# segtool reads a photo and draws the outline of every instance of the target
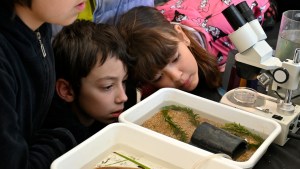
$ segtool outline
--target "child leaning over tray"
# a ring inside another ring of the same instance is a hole
[[[221,77],[216,58],[206,51],[196,39],[191,32],[187,29],[183,25],[169,22],[160,11],[153,7],[143,6],[133,8],[121,16],[117,26],[122,36],[125,40],[127,45],[127,53],[131,56],[130,73],[138,85],[138,87],[141,91],[143,99],[158,89],[167,87],[176,88],[214,101],[218,101],[222,98],[218,90],[221,86]]]
[[[127,56],[125,44],[115,27],[107,24],[98,24],[85,20],[78,20],[69,26],[63,28],[55,37],[53,41],[53,45],[55,58],[57,79],[56,84],[56,95],[53,101],[50,113],[45,124],[46,127],[64,127],[70,130],[76,138],[79,143],[83,141],[87,138],[107,125],[111,123],[117,122],[119,115],[123,112],[125,108],[124,104],[128,99],[126,92],[127,68],[126,63]]]

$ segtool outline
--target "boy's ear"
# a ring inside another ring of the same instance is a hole
[[[73,102],[75,97],[74,92],[71,86],[68,81],[67,81],[64,79],[58,79],[56,82],[56,91],[60,98],[67,102]]]
[[[181,34],[180,35],[182,39],[181,39],[185,44],[187,46],[191,45],[190,44],[190,40],[186,35],[183,30],[181,26],[177,24],[174,24],[174,29],[179,33],[177,34]]]

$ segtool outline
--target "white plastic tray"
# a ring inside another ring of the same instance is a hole
[[[233,108],[229,106],[193,95],[183,91],[176,89],[168,88],[164,88],[159,90],[155,93],[140,102],[126,111],[122,113],[119,117],[119,121],[125,123],[131,124],[137,127],[141,127],[141,124],[148,119],[158,112],[160,108],[166,105],[175,104],[186,106],[195,110],[195,114],[199,112],[200,116],[217,122],[235,122],[240,124],[251,130],[252,130],[260,134],[265,139],[261,146],[260,146],[250,158],[249,160],[243,162],[239,162],[223,158],[224,159],[242,168],[253,168],[254,166],[262,156],[265,152],[269,146],[279,134],[281,131],[281,126],[276,122],[272,120],[241,110]],[[193,147],[194,151],[200,151],[201,149],[192,146],[184,143],[186,147]]]
[[[211,154],[205,151],[195,151],[190,147],[186,147],[185,144],[169,137],[161,135],[152,131],[141,127],[137,127],[123,123],[115,123],[109,125],[91,137],[57,159],[51,164],[51,169],[68,169],[91,168],[101,161],[101,158],[115,151],[122,150],[123,146],[127,150],[133,149],[135,154],[141,153],[141,155],[150,159],[157,160],[156,163],[161,163],[161,165],[169,169],[192,169],[194,164],[209,157]],[[241,169],[241,168],[227,162],[222,158],[214,158],[206,161],[202,167],[196,169]]]

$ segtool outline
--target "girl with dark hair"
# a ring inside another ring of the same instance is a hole
[[[141,6],[132,9],[123,15],[122,15],[118,24],[117,25],[121,34],[125,40],[127,45],[127,51],[131,58],[130,72],[135,80],[142,93],[142,98],[144,98],[159,88],[170,87],[180,89],[202,97],[217,101],[221,100],[221,96],[218,91],[221,86],[221,76],[216,59],[207,52],[196,39],[190,31],[180,24],[173,24],[166,20],[162,13],[153,7]],[[149,88],[152,91],[149,93]]]

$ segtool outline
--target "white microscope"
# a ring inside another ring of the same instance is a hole
[[[276,90],[280,87],[286,89],[286,91],[284,99],[279,99],[245,88],[238,88],[228,91],[222,98],[220,102],[227,105],[252,113],[275,120],[281,125],[282,131],[279,136],[275,139],[275,143],[282,146],[291,138],[295,138],[300,139],[300,135],[295,134],[300,126],[299,113],[300,115],[300,108],[298,105],[294,105],[291,101],[292,91],[297,89],[300,81],[300,48],[295,49],[293,60],[289,59],[282,62],[279,58],[273,56],[273,50],[265,40],[267,37],[259,22],[254,16],[252,11],[249,7],[247,3],[244,1],[235,6],[231,5],[222,12],[225,17],[235,31],[228,36],[239,52],[235,55],[235,61],[242,63],[266,70],[270,72],[273,78],[264,73],[257,76],[258,79],[263,85],[271,81],[271,90]]]

